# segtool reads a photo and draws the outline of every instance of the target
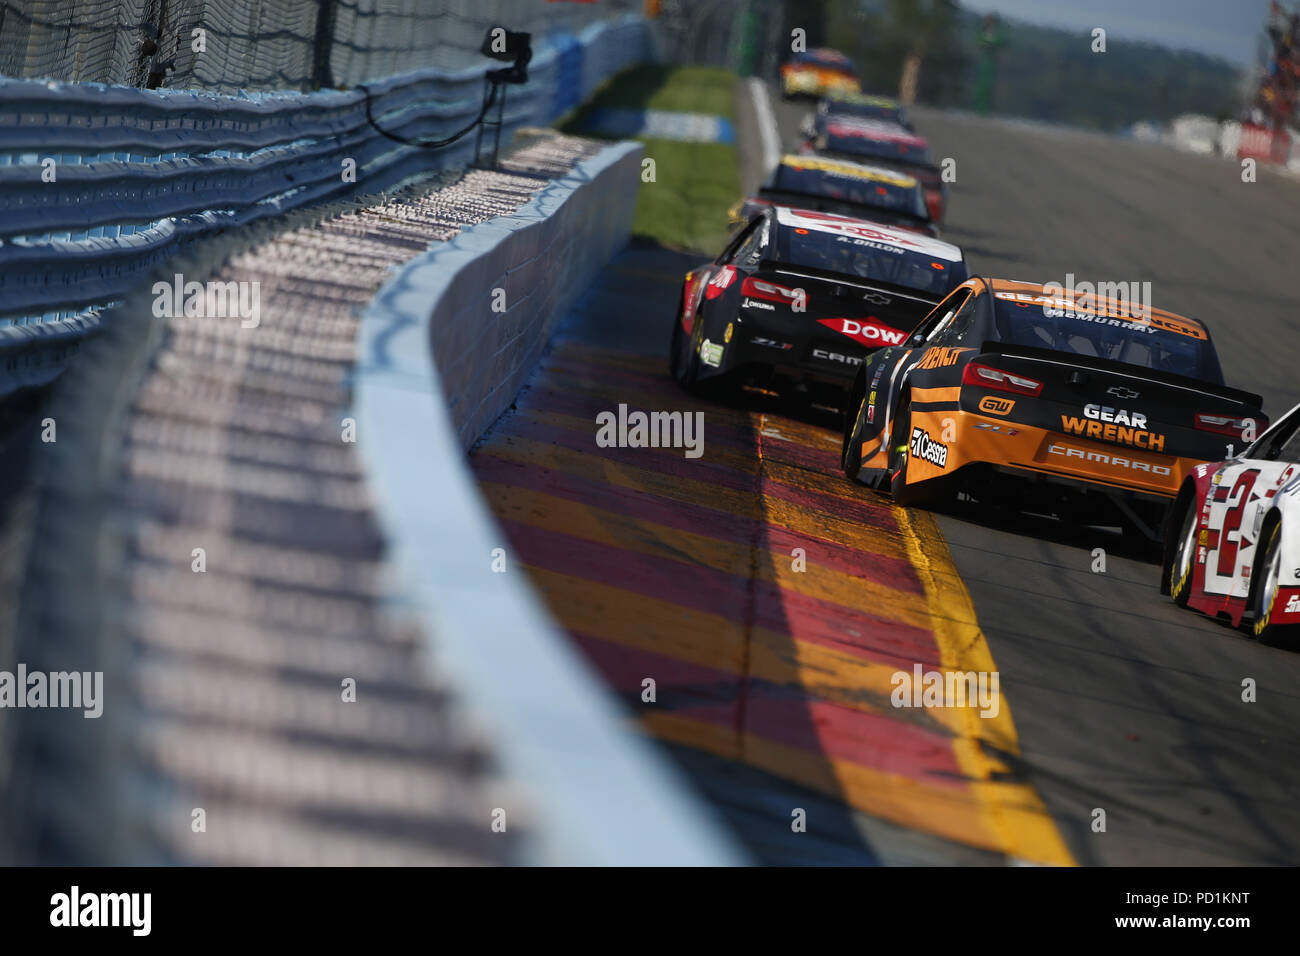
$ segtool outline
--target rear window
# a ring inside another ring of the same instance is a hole
[[[832,123],[827,125],[817,139],[817,149],[853,156],[900,161],[925,165],[931,162],[929,150],[921,144],[904,139],[879,138],[859,133],[851,133],[847,127]]]
[[[887,283],[941,297],[965,280],[969,274],[964,263],[937,259],[920,251],[913,251],[863,237],[789,228],[778,230],[774,249],[776,261],[793,266],[821,270]]]
[[[827,101],[822,108],[822,112],[829,115],[832,119],[837,115],[851,118],[870,119],[899,123],[903,123],[903,114],[901,106],[868,102],[857,102],[838,100]]]
[[[770,181],[759,194],[766,196],[774,194],[798,194],[823,197],[928,218],[923,192],[917,184],[901,185],[887,179],[874,180],[836,171],[831,164],[823,164],[822,168],[800,168],[783,164],[778,166]]]
[[[1216,384],[1223,384],[1223,377],[1217,356],[1208,338],[1160,327],[1136,315],[1102,314],[1087,310],[1073,310],[1065,303],[1033,297],[1033,301],[1024,301],[1024,294],[1001,292],[995,294],[995,318],[998,336],[1001,341],[1019,345],[1060,350],[1178,374]]]
[[[850,75],[856,76],[856,70],[854,64],[845,56],[834,51],[820,50],[812,50],[795,54],[790,61],[794,65],[816,67],[840,71]]]

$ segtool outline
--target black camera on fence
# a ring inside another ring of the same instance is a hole
[[[527,66],[532,57],[531,42],[531,34],[527,32],[514,32],[500,26],[492,26],[487,31],[480,52],[484,55],[500,61],[513,61],[511,66],[490,72],[486,75],[494,83],[522,84],[527,82]]]

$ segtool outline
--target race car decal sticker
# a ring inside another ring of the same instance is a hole
[[[1123,427],[1115,423],[1105,423],[1095,420],[1089,421],[1071,416],[1061,415],[1062,429],[1066,434],[1076,434],[1084,437],[1122,443],[1152,451],[1163,451],[1166,439],[1165,435],[1138,428]],[[1138,416],[1144,423],[1146,418]]]
[[[935,347],[927,350],[920,361],[915,367],[919,369],[932,369],[950,366],[956,363],[964,352],[973,351],[969,348],[949,347]]]
[[[717,298],[730,286],[736,275],[736,268],[732,266],[725,266],[708,282],[705,292],[705,297],[711,300]]]
[[[713,343],[707,338],[702,341],[700,349],[700,359],[703,363],[713,367],[719,367],[721,363],[724,351],[724,346],[719,343]]]
[[[901,344],[907,338],[907,333],[888,326],[874,316],[869,316],[864,319],[834,318],[818,319],[820,324],[867,346],[894,345]]]
[[[1250,547],[1252,543],[1242,535],[1241,527],[1247,505],[1256,481],[1260,473],[1259,469],[1247,469],[1240,474],[1233,486],[1228,498],[1229,506],[1223,517],[1216,546],[1219,553],[1216,575],[1207,574],[1205,588],[1213,593],[1221,593],[1230,589],[1232,576],[1239,550],[1244,546]],[[1211,578],[1219,579],[1211,582]]]
[[[990,414],[1002,416],[1009,414],[1014,407],[1016,401],[1009,399],[992,396],[985,396],[980,402],[978,406],[979,410]]]
[[[781,160],[781,165],[797,170],[817,171],[852,179],[884,183],[903,188],[913,187],[916,183],[915,178],[899,173],[892,173],[886,170],[811,156],[788,155]]]
[[[1203,340],[1208,337],[1203,327],[1177,317],[1153,313],[1150,317],[1106,308],[1088,308],[1080,302],[1066,297],[1018,292],[1003,291],[995,293],[995,298],[1024,305],[1037,305],[1043,309],[1045,315],[1074,319],[1080,321],[1120,327],[1132,331],[1139,331],[1154,334],[1158,331],[1167,331]]]
[[[812,353],[814,358],[825,360],[834,361],[850,365],[860,365],[863,361],[861,357],[857,356],[850,356],[818,348],[814,348]]]
[[[1101,406],[1094,404],[1089,404],[1084,407],[1084,416],[1090,419],[1130,426],[1136,429],[1146,429],[1146,415],[1142,413],[1130,412],[1124,409],[1117,409],[1107,406]]]
[[[905,251],[897,246],[888,244],[859,237],[845,236],[837,236],[835,242],[848,243],[857,246],[862,246],[871,248],[879,251],[897,255],[903,255]]]
[[[915,427],[912,432],[910,446],[911,454],[940,468],[945,468],[948,452],[948,446],[932,439],[927,431],[920,427]]]
[[[960,248],[949,243],[915,233],[896,230],[878,223],[870,223],[837,214],[794,209],[782,206],[777,206],[777,222],[784,226],[805,228],[842,237],[854,237],[879,243],[887,251],[900,251],[889,247],[904,247],[918,253],[949,262],[961,262],[963,255]]]
[[[1172,473],[1170,467],[1135,459],[1131,459],[1106,453],[1076,448],[1071,446],[1054,443],[1048,446],[1048,453],[1069,458],[1075,458],[1152,474],[1167,477]]]

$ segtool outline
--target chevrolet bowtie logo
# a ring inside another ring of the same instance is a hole
[[[1113,386],[1107,390],[1107,393],[1123,400],[1137,398],[1140,393],[1123,386]]]
[[[890,297],[878,294],[870,291],[863,296],[863,300],[874,305],[880,305],[887,304],[891,301]]]

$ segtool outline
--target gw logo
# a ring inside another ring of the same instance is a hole
[[[947,445],[932,440],[927,432],[918,427],[913,429],[910,445],[911,454],[936,466],[942,468],[946,467],[946,460],[948,452]]]
[[[985,396],[979,403],[979,409],[987,413],[1002,416],[1009,414],[1015,405],[1015,401],[1009,399],[991,396]]]

